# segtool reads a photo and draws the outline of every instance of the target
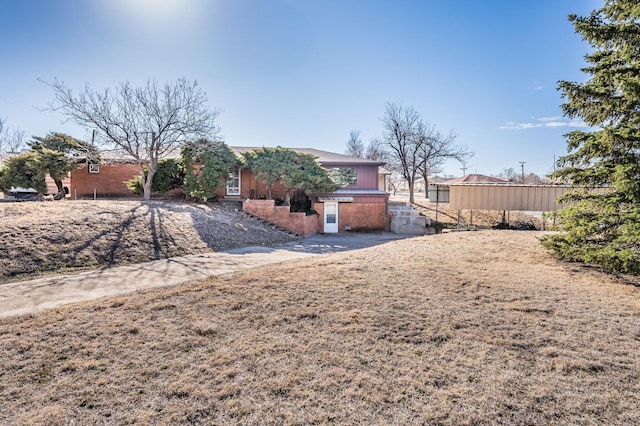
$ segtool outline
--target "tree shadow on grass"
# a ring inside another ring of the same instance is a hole
[[[116,259],[116,254],[121,245],[126,231],[130,228],[136,217],[138,210],[142,208],[145,204],[140,204],[126,212],[127,216],[114,228],[105,230],[89,239],[79,246],[73,249],[76,257],[85,250],[88,249],[103,239],[110,236],[115,235],[108,248],[104,260],[109,264],[115,263]]]
[[[161,258],[169,258],[171,249],[175,245],[175,241],[172,235],[168,233],[164,223],[164,216],[161,209],[153,204],[149,204],[148,209],[151,237],[152,235],[153,250],[154,254],[152,259],[157,260]],[[160,256],[163,254],[164,252],[164,256]]]
[[[100,231],[80,241],[80,244],[74,245],[59,253],[60,258],[71,265],[82,263],[81,258],[87,251],[91,251],[97,263],[111,265],[119,262],[119,255],[129,257],[125,252],[126,248],[124,246],[129,232],[139,240],[129,246],[137,244],[142,247],[141,251],[151,252],[154,254],[143,259],[131,259],[140,261],[155,260],[169,257],[170,247],[176,243],[164,225],[164,216],[161,208],[151,203],[141,203],[119,215],[125,216],[115,225]],[[43,240],[51,244],[69,243],[73,242],[70,237],[61,234],[57,235],[43,236]],[[131,227],[147,227],[139,223],[133,224],[143,216],[148,216],[148,227],[149,235],[135,235]],[[144,240],[149,237],[150,247],[145,248]]]
[[[138,202],[123,209],[105,207],[88,216],[69,221],[66,226],[54,221],[52,226],[42,226],[42,232],[29,241],[25,241],[24,259],[15,263],[15,268],[5,270],[1,276],[14,277],[60,271],[145,262],[210,251],[218,252],[246,246],[276,246],[292,241],[291,236],[278,232],[263,224],[255,223],[242,213],[222,208],[215,205],[159,201]]]

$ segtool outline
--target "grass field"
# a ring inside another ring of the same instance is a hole
[[[612,277],[593,268],[558,263],[538,245],[539,232],[482,231],[435,235],[399,241],[367,249],[317,257],[210,280],[62,307],[35,315],[0,320],[0,424],[585,424],[640,424],[640,297],[638,283],[626,277]]]

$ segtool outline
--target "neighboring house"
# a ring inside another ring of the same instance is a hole
[[[329,233],[351,231],[370,231],[385,230],[388,226],[387,210],[389,195],[384,189],[386,172],[382,169],[383,162],[369,160],[308,148],[291,148],[295,151],[310,154],[316,157],[319,164],[326,168],[332,176],[343,181],[339,190],[329,194],[306,194],[302,191],[295,191],[291,199],[298,203],[306,203],[310,210],[315,210],[318,214],[302,220],[307,224],[294,231],[303,234],[318,232]],[[85,165],[71,172],[70,187],[70,197],[75,198],[108,197],[129,196],[133,195],[123,182],[139,175],[139,166],[131,161],[126,155],[103,155],[103,165]],[[267,192],[264,184],[258,181],[249,169],[239,168],[231,171],[226,187],[217,192],[218,199],[225,201],[235,200],[246,204],[247,200],[265,200]],[[273,199],[285,199],[284,187],[276,183],[271,189]],[[260,147],[229,147],[239,156]],[[258,205],[274,205],[270,203],[248,203],[254,207]],[[250,210],[248,204],[244,210]]]
[[[441,182],[440,185],[465,184],[478,184],[480,183],[485,184],[489,183],[496,184],[508,184],[511,182],[506,179],[490,176],[478,174],[469,174],[461,177],[451,179]]]

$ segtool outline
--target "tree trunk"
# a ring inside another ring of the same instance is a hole
[[[410,204],[414,204],[414,180],[408,180],[409,192],[409,200]]]
[[[285,195],[285,199],[283,203],[283,205],[288,206],[292,205],[291,204],[290,200],[291,202],[290,191],[288,190],[286,190]]]
[[[61,179],[52,177],[56,185],[58,193],[54,196],[54,200],[57,200],[64,199],[66,194],[64,190],[63,184]]]
[[[153,174],[150,168],[146,173],[142,172],[143,180],[143,200],[146,201],[150,201],[151,197],[151,190],[153,175]]]

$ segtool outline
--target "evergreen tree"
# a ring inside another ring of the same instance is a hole
[[[9,191],[12,187],[19,188],[31,188],[36,190],[40,194],[44,194],[47,192],[46,177],[46,172],[40,163],[38,153],[30,150],[29,152],[8,158],[0,171],[0,191]]]
[[[284,204],[290,206],[290,190],[298,188],[313,193],[326,193],[335,191],[336,186],[330,178],[327,170],[320,166],[313,155],[300,153],[288,148],[279,147],[275,148],[264,147],[243,154],[245,164],[255,175],[257,180],[265,184],[267,191],[267,198],[272,199],[271,188],[277,181],[284,185],[286,194]]]
[[[194,142],[189,142],[184,145],[181,152],[182,161],[185,173],[184,182],[184,188],[188,195],[196,199],[206,201],[215,197],[215,191],[224,186],[229,176],[231,169],[239,165],[239,160],[224,142],[216,141],[210,141],[206,139],[200,139]]]
[[[569,206],[559,212],[558,219],[563,233],[546,237],[542,243],[562,259],[597,264],[614,271],[640,274],[640,7],[636,0],[607,0],[602,8],[585,17],[571,15],[569,19],[579,34],[593,47],[593,52],[585,57],[588,65],[582,69],[590,78],[584,83],[561,81],[559,87],[567,101],[562,106],[565,115],[572,118],[580,117],[594,130],[590,131],[574,131],[567,134],[568,154],[559,159],[555,177],[571,182],[576,188],[561,199]]]
[[[54,181],[57,187],[56,199],[60,199],[64,198],[65,194],[62,181],[70,171],[77,167],[79,163],[88,163],[99,164],[100,160],[99,152],[95,146],[62,133],[50,133],[45,138],[34,136],[32,141],[29,143],[31,150],[37,153],[40,166]]]
[[[46,175],[50,176],[54,181],[57,187],[56,199],[62,199],[65,195],[63,180],[71,170],[77,167],[79,163],[99,163],[100,157],[96,148],[90,144],[62,133],[51,133],[44,137],[36,137],[29,143],[30,147],[29,152],[10,158],[3,169],[0,181],[0,190],[9,190],[12,186],[17,187],[32,188],[43,194],[47,192]]]

